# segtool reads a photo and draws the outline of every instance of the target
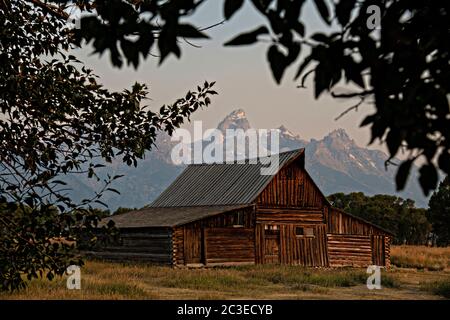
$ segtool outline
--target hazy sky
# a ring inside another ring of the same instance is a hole
[[[282,84],[278,86],[273,79],[266,58],[268,43],[242,47],[223,47],[223,43],[244,30],[251,30],[266,22],[249,3],[229,21],[206,32],[213,39],[192,42],[203,47],[197,48],[182,43],[182,56],[180,60],[171,55],[162,65],[158,67],[158,58],[150,57],[135,70],[131,67],[113,68],[110,62],[108,52],[101,58],[96,55],[88,55],[93,50],[87,47],[75,53],[101,77],[101,82],[110,89],[119,90],[130,87],[135,81],[146,83],[150,87],[151,106],[156,108],[167,103],[171,103],[204,81],[216,81],[215,90],[219,92],[219,96],[214,96],[212,106],[195,113],[191,120],[203,120],[203,128],[214,128],[228,113],[238,108],[244,109],[252,126],[256,128],[275,128],[282,124],[305,139],[315,138],[319,139],[335,128],[344,128],[359,145],[366,146],[369,140],[369,128],[359,128],[359,124],[366,115],[372,112],[372,107],[367,105],[360,108],[359,112],[351,112],[338,121],[334,120],[339,114],[354,103],[354,101],[337,101],[324,94],[318,100],[314,100],[312,77],[307,83],[308,89],[296,89],[298,82],[292,81],[300,61],[296,62],[285,74]],[[206,1],[189,20],[199,27],[205,27],[223,20],[223,1]],[[324,27],[312,2],[308,1],[302,13],[309,34]],[[378,144],[370,148],[381,148]],[[156,47],[153,53],[157,54]]]

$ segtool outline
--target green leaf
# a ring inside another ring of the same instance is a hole
[[[280,84],[283,74],[287,66],[286,61],[286,57],[282,54],[284,53],[280,52],[277,45],[272,45],[269,49],[267,54],[267,58],[270,64],[271,69],[273,77],[274,77],[277,84]]]
[[[361,122],[360,127],[363,127],[370,124],[374,122],[376,118],[376,114],[373,114],[368,116]]]
[[[312,39],[317,42],[325,43],[329,42],[329,39],[325,34],[321,33],[316,33],[312,35],[311,38]]]
[[[51,182],[55,184],[66,185],[67,185],[67,183],[61,180],[52,180]]]
[[[229,20],[242,6],[244,2],[244,0],[225,0],[224,7],[224,15],[227,20]]]
[[[260,35],[269,33],[268,29],[264,26],[261,26],[256,29],[252,31],[244,33],[242,33],[224,44],[225,46],[229,46],[248,45],[257,42],[257,37]]]
[[[326,4],[325,0],[314,0],[314,2],[323,20],[329,25],[330,25],[330,17],[328,8]]]
[[[361,68],[359,64],[355,62],[351,56],[344,56],[342,60],[342,64],[347,82],[351,81],[363,89],[365,88],[365,85],[363,77]]]
[[[444,171],[447,175],[450,175],[450,155],[448,151],[447,150],[443,150],[438,160],[439,168]]]
[[[437,171],[434,165],[430,163],[423,165],[422,166],[419,171],[419,182],[421,186],[423,193],[427,196],[428,196],[429,192],[435,189],[437,185],[438,181],[438,176]]]
[[[305,35],[305,29],[304,25],[300,21],[296,21],[293,27],[294,30],[302,37],[306,36]]]
[[[120,193],[117,189],[111,188],[107,188],[106,191],[110,191],[120,195]]]
[[[314,80],[315,90],[314,94],[316,99],[320,96],[323,91],[328,90],[332,79],[332,74],[330,69],[329,64],[325,64],[322,62],[317,65],[315,69],[314,76]]]
[[[186,38],[200,38],[207,39],[210,37],[209,36],[202,32],[197,29],[197,28],[190,24],[179,24],[178,27],[178,36]]]
[[[294,78],[295,81],[301,74],[302,74],[304,70],[310,63],[313,59],[313,57],[314,56],[310,55],[304,59],[300,65],[298,70]]]
[[[388,133],[386,139],[387,146],[391,157],[395,156],[401,144],[402,140],[401,136],[399,131],[391,128]]]
[[[336,5],[335,11],[337,19],[341,26],[346,26],[350,19],[351,13],[354,8],[355,8],[356,0],[340,0]]]
[[[105,207],[106,208],[108,208],[108,205],[102,201],[97,199],[97,200],[94,201],[94,202],[99,204]]]
[[[402,162],[399,167],[397,171],[395,179],[396,181],[396,185],[397,191],[400,191],[404,189],[413,161],[411,160],[407,160],[403,162]]]
[[[127,59],[129,65],[131,62],[135,68],[137,68],[139,63],[139,52],[138,48],[135,43],[132,42],[126,39],[122,39],[120,43],[122,51]]]

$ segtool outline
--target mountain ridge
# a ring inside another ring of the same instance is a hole
[[[417,168],[413,169],[408,181],[407,186],[403,192],[396,192],[394,181],[395,173],[395,167],[385,168],[385,162],[388,158],[387,154],[379,150],[374,150],[358,146],[345,130],[341,128],[332,131],[321,139],[304,139],[298,134],[281,125],[278,129],[280,130],[280,152],[301,148],[305,148],[306,158],[306,168],[319,187],[326,195],[338,192],[363,192],[368,195],[381,194],[390,194],[413,199],[418,206],[425,207],[427,203],[427,199],[423,194],[417,182]],[[108,204],[111,211],[121,207],[134,207],[138,208],[150,203],[181,173],[186,165],[174,165],[171,160],[171,151],[176,142],[172,141],[167,134],[162,133],[158,135],[155,149],[147,153],[145,159],[139,162],[137,168],[127,166],[117,160],[112,166],[108,166],[102,170],[113,170],[115,174],[125,174],[122,178],[115,182],[113,187],[121,192],[121,195],[106,194],[102,201]],[[243,109],[236,109],[220,121],[217,127],[224,135],[227,129],[241,129],[246,130],[252,128]],[[82,190],[75,190],[71,195],[76,199],[86,195],[86,188],[95,184],[89,183],[86,178],[74,177],[71,184],[78,186]]]

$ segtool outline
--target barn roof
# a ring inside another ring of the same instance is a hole
[[[150,206],[153,207],[207,206],[228,205],[245,204],[250,204],[259,194],[272,179],[273,175],[261,175],[261,169],[268,166],[264,160],[253,164],[247,159],[245,163],[221,164],[197,164],[189,165],[181,174]],[[278,169],[275,174],[285,165],[296,159],[304,153],[304,149],[300,149],[278,154],[279,158],[279,164]],[[272,157],[266,157],[267,161]]]
[[[151,207],[116,215],[101,220],[101,225],[105,224],[110,220],[114,221],[117,228],[133,228],[156,227],[174,227],[219,214],[247,207],[250,205],[233,205],[231,206],[206,206],[184,207],[165,207],[161,208],[155,207]]]

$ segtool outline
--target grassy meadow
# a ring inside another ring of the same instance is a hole
[[[392,248],[392,268],[388,271],[382,270],[381,290],[368,290],[366,286],[367,273],[365,269],[342,268],[334,269],[303,268],[296,266],[264,265],[219,268],[179,269],[141,264],[121,264],[89,260],[81,270],[82,282],[81,290],[66,290],[66,278],[62,277],[51,281],[40,279],[31,281],[27,289],[12,293],[0,293],[0,299],[441,299],[450,298],[450,248],[436,248],[401,246]]]

